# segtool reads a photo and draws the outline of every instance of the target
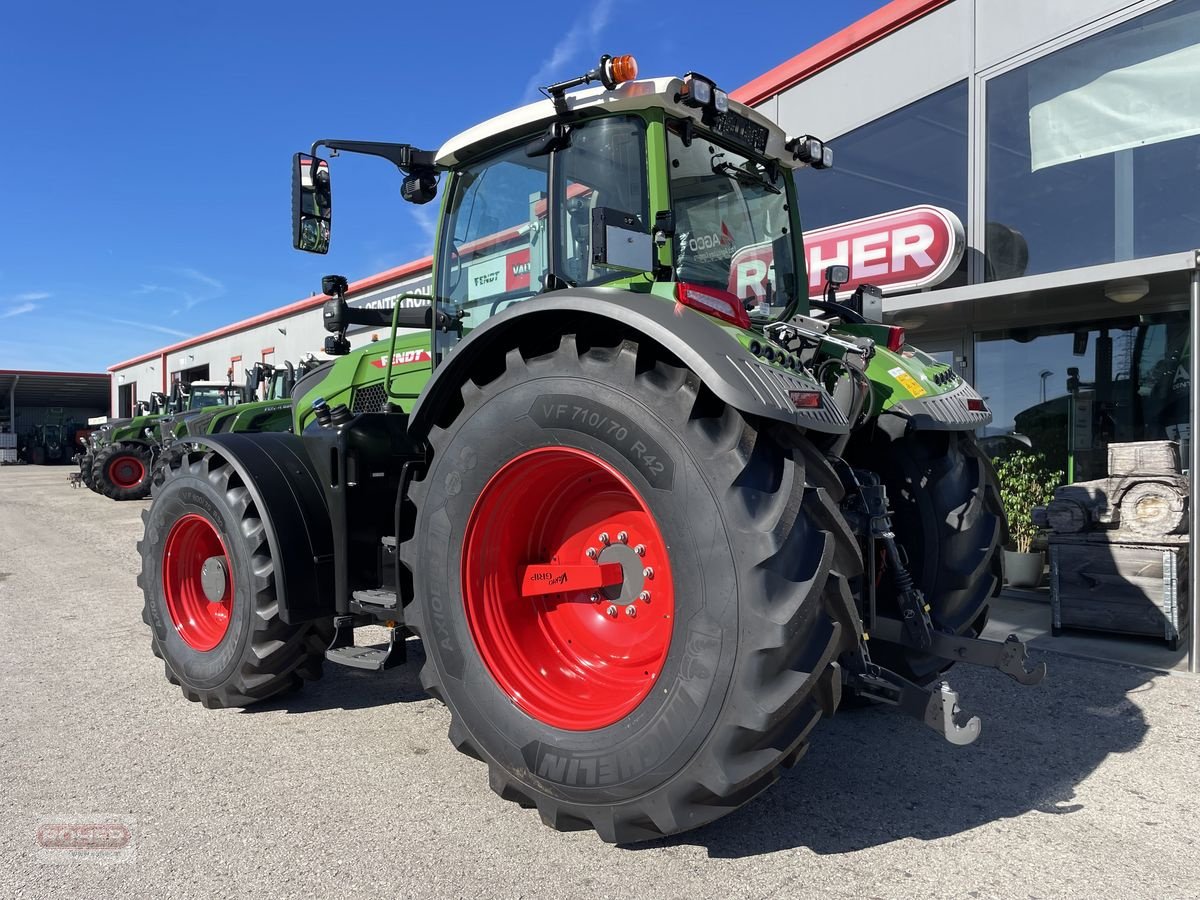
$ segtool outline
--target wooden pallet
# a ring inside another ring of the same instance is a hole
[[[1186,634],[1191,621],[1188,587],[1188,540],[1186,536],[1165,536],[1150,542],[1131,540],[1126,535],[1094,533],[1078,535],[1052,535],[1049,542],[1052,616],[1053,633],[1057,635],[1063,628],[1079,628],[1105,632],[1152,636],[1164,639],[1172,650],[1177,650],[1182,634]]]

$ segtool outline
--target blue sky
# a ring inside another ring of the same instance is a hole
[[[320,137],[405,141],[433,149],[454,133],[536,97],[536,86],[590,69],[601,52],[636,54],[643,76],[701,71],[731,90],[884,4],[879,0],[790,3],[648,3],[643,0],[598,0],[590,4],[545,3],[425,4],[358,2],[300,4],[249,0],[184,4],[157,2],[70,2],[9,4],[0,67],[5,178],[0,246],[0,368],[100,371],[123,359],[304,297],[317,290],[322,273],[338,272],[357,279],[429,253],[433,209],[414,207],[399,199],[399,174],[384,161],[344,155],[334,166],[336,213],[332,251],[323,259],[292,251],[289,231],[291,154]]]

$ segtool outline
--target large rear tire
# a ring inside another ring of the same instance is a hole
[[[784,446],[756,423],[718,401],[689,370],[627,340],[618,347],[578,348],[574,336],[565,336],[556,350],[529,358],[510,350],[499,375],[484,385],[464,384],[461,410],[431,430],[432,464],[410,492],[417,509],[416,528],[401,552],[414,577],[414,600],[404,619],[422,637],[427,654],[421,681],[451,712],[450,738],[458,750],[488,763],[491,787],[502,797],[538,810],[545,823],[560,830],[594,829],[607,842],[639,841],[691,829],[731,812],[765,789],[804,752],[813,726],[839,704],[841,684],[837,658],[855,643],[859,626],[847,583],[861,568],[858,548],[838,509],[840,485],[824,458],[797,433]],[[554,596],[523,597],[520,585],[524,565],[551,561],[568,565],[621,563],[622,580],[600,591],[568,590]]]
[[[999,592],[1003,579],[1003,545],[1008,535],[996,477],[989,461],[970,432],[906,431],[907,420],[886,414],[852,441],[847,454],[853,464],[879,473],[886,485],[894,530],[916,584],[924,594],[935,629],[951,634],[977,636],[986,624],[990,600]],[[872,659],[921,685],[933,682],[951,664],[940,658],[877,640],[870,641]],[[876,608],[883,614],[900,617],[890,576],[885,572],[881,579]]]
[[[92,466],[92,478],[95,490],[111,499],[120,500],[140,500],[149,496],[151,485],[151,453],[145,445],[127,443],[109,445],[97,453]]]
[[[270,513],[257,507],[237,472],[215,451],[189,453],[164,470],[154,503],[142,514],[146,532],[138,547],[143,562],[138,581],[145,598],[143,619],[152,630],[152,652],[164,660],[168,680],[181,686],[185,698],[215,708],[248,706],[319,677],[330,630],[324,621],[287,625],[279,617],[274,557],[263,518]]]

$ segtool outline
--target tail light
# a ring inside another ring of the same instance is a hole
[[[895,326],[888,326],[887,350],[894,352],[900,352],[905,342],[905,331],[903,327]]]
[[[966,404],[969,411],[978,412],[986,412],[987,408],[984,402],[981,398],[976,398],[967,398]]]
[[[721,289],[679,281],[676,285],[676,299],[682,304],[698,311],[721,319],[743,328],[749,329],[751,325],[747,311],[741,300],[731,293]]]
[[[793,390],[789,392],[789,396],[794,405],[798,409],[817,409],[821,407],[821,391],[816,391]]]

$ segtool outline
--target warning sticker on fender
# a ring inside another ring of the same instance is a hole
[[[927,391],[919,382],[903,369],[898,367],[888,370],[888,374],[906,388],[914,398],[926,395]]]

